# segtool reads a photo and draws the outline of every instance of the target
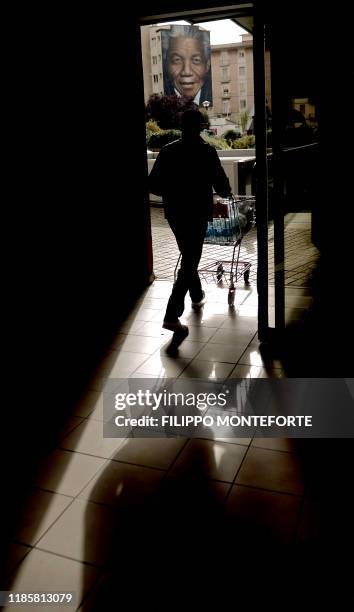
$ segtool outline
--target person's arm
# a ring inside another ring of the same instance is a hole
[[[232,192],[229,180],[222,166],[218,155],[215,149],[212,147],[212,162],[213,182],[213,186],[217,194],[224,198],[232,196]]]
[[[156,159],[148,178],[149,191],[154,194],[160,196],[163,194],[165,177],[164,174],[164,157],[161,150]]]

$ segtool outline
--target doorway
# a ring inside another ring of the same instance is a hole
[[[178,124],[173,116],[167,120],[164,105],[169,97],[169,78],[164,61],[165,37],[175,36],[178,29],[182,35],[185,30],[206,36],[208,40],[212,86],[208,91],[207,100],[203,96],[204,84],[198,99],[199,106],[206,116],[208,124],[202,134],[203,139],[216,148],[222,165],[229,179],[232,193],[250,196],[254,193],[254,174],[255,152],[254,117],[253,39],[250,32],[236,24],[234,19],[220,19],[216,13],[206,19],[217,18],[213,21],[207,21],[198,15],[185,17],[188,21],[169,20],[141,25],[141,40],[146,110],[147,161],[149,173],[154,164],[159,150],[159,143],[166,144],[169,138],[175,140],[178,136]],[[161,198],[150,193],[150,209],[155,278],[173,283],[179,253],[174,237],[164,217]],[[203,284],[207,291],[215,292],[215,284],[221,290],[229,285],[229,277],[226,272],[220,279],[212,262],[217,261],[229,262],[232,258],[232,250],[227,242],[223,244],[205,244],[200,265]],[[253,291],[253,306],[256,294],[257,270],[257,231],[249,226],[241,244],[240,259],[251,265],[246,286],[242,274],[238,284],[238,292],[243,299]]]
[[[311,302],[311,276],[317,257],[317,251],[312,241],[312,227],[311,193],[314,188],[306,171],[309,159],[316,155],[316,141],[311,137],[305,144],[301,142],[298,146],[287,146],[287,138],[291,136],[291,129],[285,118],[287,111],[289,119],[304,116],[303,133],[314,134],[316,129],[316,110],[312,102],[310,93],[290,86],[294,75],[290,69],[287,81],[288,85],[286,96],[282,92],[282,81],[280,69],[279,32],[273,33],[271,19],[266,18],[261,10],[250,5],[229,7],[221,13],[218,8],[201,11],[185,11],[175,14],[141,17],[140,26],[147,28],[155,28],[154,35],[150,33],[150,42],[158,44],[158,37],[174,20],[185,19],[189,24],[202,26],[204,22],[231,18],[254,38],[252,51],[254,104],[252,111],[254,136],[256,144],[252,164],[256,161],[251,187],[243,184],[244,194],[249,189],[256,195],[257,228],[244,244],[246,253],[241,255],[252,260],[251,284],[257,284],[258,302],[258,333],[260,341],[266,341],[283,332],[287,324],[297,317],[301,316]],[[178,253],[164,218],[160,203],[155,201],[151,209],[154,249],[154,271],[157,277],[173,282],[174,267]],[[159,77],[165,78],[158,48],[155,55],[150,53],[152,86],[156,85],[156,94],[161,93]],[[222,110],[229,116],[230,106],[226,106],[227,96],[232,95],[232,85],[220,83]],[[220,58],[218,64],[222,74],[226,77],[228,58],[224,48],[220,48]],[[154,150],[149,154],[148,165],[154,164]],[[239,89],[239,104],[244,103]],[[242,180],[242,172],[238,172],[238,181]],[[148,71],[145,64],[144,78]],[[241,63],[237,68],[242,71]]]

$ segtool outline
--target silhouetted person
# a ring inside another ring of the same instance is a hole
[[[215,148],[206,143],[200,136],[205,121],[201,112],[193,109],[185,112],[181,119],[182,138],[162,148],[157,158],[149,177],[149,188],[152,193],[162,196],[165,209],[165,215],[174,234],[182,256],[180,269],[167,306],[163,327],[175,332],[174,341],[177,345],[188,335],[188,327],[181,324],[179,318],[184,310],[184,299],[188,289],[194,307],[200,307],[204,302],[205,295],[202,289],[198,271],[208,219],[212,219],[213,203],[213,188],[221,197],[228,197],[232,194],[229,181],[222,167]]]

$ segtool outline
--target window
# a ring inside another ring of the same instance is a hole
[[[156,37],[152,37],[151,41],[152,45],[152,46],[156,46]]]
[[[153,78],[154,83],[158,83],[158,75],[155,74],[154,73]]]
[[[230,72],[228,67],[223,67],[221,71],[221,80],[224,81],[229,81],[230,79]]]
[[[240,109],[242,110],[246,109],[247,105],[247,100],[245,99],[240,99]]]
[[[245,66],[239,66],[239,76],[245,76],[246,72],[245,74]]]
[[[243,81],[239,83],[239,88],[240,94],[245,94],[246,92],[246,83]]]
[[[239,56],[240,58],[244,58],[245,56],[245,55],[244,51],[239,51]]]
[[[152,61],[153,59],[153,64],[156,65],[157,63],[157,56],[153,56]]]
[[[230,97],[230,88],[228,87],[222,87],[221,93],[222,97]]]
[[[158,57],[159,63],[161,60],[161,54],[159,54]]]
[[[222,51],[220,57],[220,64],[221,66],[225,66],[229,64],[229,60],[228,51]]]

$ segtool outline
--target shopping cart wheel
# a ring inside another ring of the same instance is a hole
[[[234,288],[230,288],[228,294],[228,304],[230,307],[234,306],[235,299],[235,295],[236,289]]]
[[[224,271],[223,265],[220,263],[217,267],[216,274],[217,282],[220,282],[222,278]]]
[[[250,271],[251,270],[247,270],[244,274],[244,281],[247,285],[249,283]]]

